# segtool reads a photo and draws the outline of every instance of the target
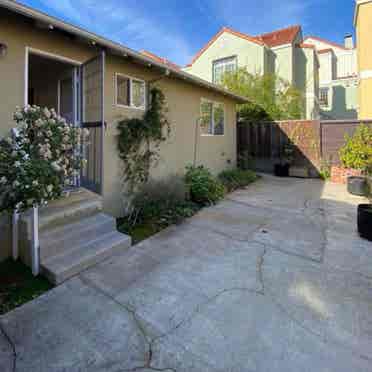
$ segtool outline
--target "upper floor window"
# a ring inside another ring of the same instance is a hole
[[[329,88],[321,88],[319,94],[319,102],[320,106],[324,107],[328,107],[329,103]]]
[[[221,84],[223,76],[225,73],[232,72],[236,71],[237,67],[237,57],[231,57],[222,59],[213,62],[213,69],[212,73],[213,77],[213,83],[217,84]]]
[[[145,109],[146,101],[146,95],[145,82],[139,79],[133,78],[120,74],[116,74],[115,80],[116,90],[116,105],[141,109]]]
[[[224,135],[225,117],[225,109],[224,104],[203,99],[202,98],[201,105],[201,122],[200,126],[202,135]]]

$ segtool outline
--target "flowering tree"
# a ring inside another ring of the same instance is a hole
[[[0,140],[0,212],[6,211],[11,212],[15,211],[21,212],[33,207],[43,205],[62,196],[64,186],[72,184],[74,178],[78,175],[84,161],[81,155],[81,140],[89,135],[89,131],[71,126],[53,110],[44,109],[36,106],[27,106],[23,109],[17,108],[14,117],[17,126],[11,131],[11,136]]]

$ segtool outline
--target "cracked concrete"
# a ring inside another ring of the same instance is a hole
[[[235,192],[219,205],[204,210],[184,224],[170,228],[125,252],[90,269],[36,300],[0,318],[0,371],[55,372],[69,371],[148,372],[267,372],[329,372],[372,371],[370,352],[372,348],[372,244],[359,238],[355,232],[356,205],[361,199],[349,196],[342,187],[313,180],[279,179],[267,176],[247,189]]]

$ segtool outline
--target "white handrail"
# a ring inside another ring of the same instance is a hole
[[[40,256],[39,233],[39,220],[38,207],[34,206],[32,211],[31,226],[31,232],[32,236],[31,243],[31,259],[32,273],[34,276],[38,276],[40,272]]]
[[[14,211],[12,217],[12,256],[14,261],[18,260],[19,256],[19,213],[16,211]]]

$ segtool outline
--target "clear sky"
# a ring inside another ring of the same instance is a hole
[[[186,0],[29,0],[20,0],[23,3],[75,24],[137,50],[146,49],[182,65],[188,63],[194,54],[224,25],[248,34],[254,35],[295,24],[301,24],[305,35],[316,35],[337,42],[343,42],[344,35],[353,31],[353,22],[354,0]]]

